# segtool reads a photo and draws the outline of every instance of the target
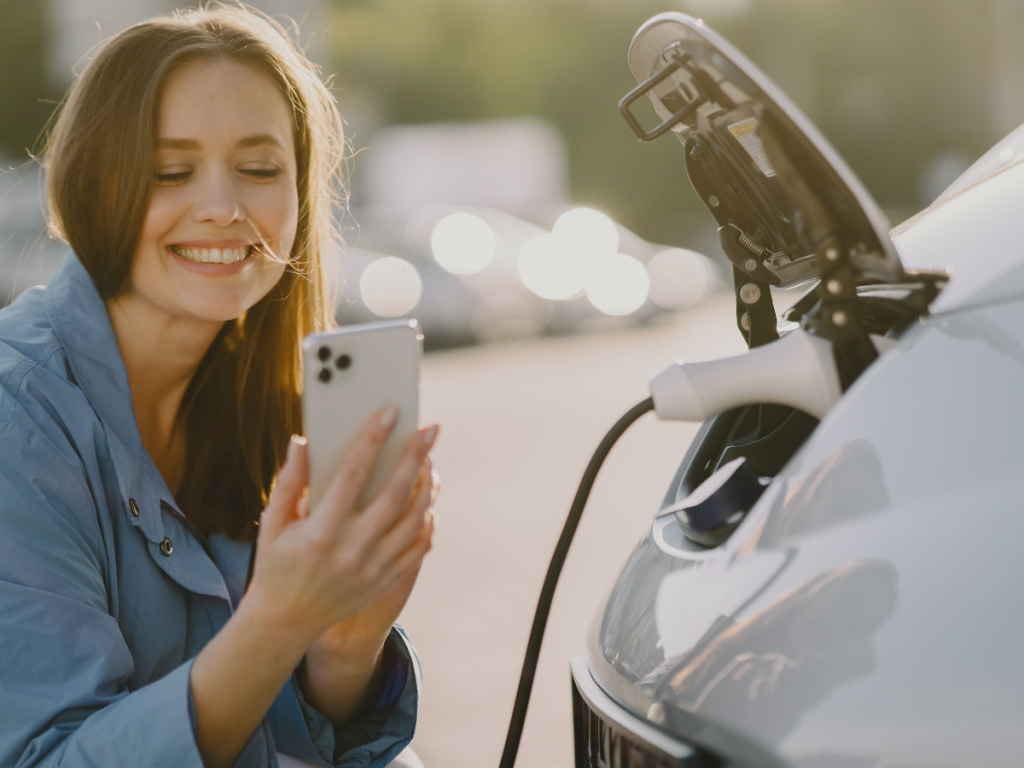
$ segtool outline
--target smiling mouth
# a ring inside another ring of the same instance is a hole
[[[175,255],[197,263],[212,263],[231,264],[242,260],[254,253],[256,249],[256,245],[252,245],[236,248],[187,248],[175,245],[168,246]]]

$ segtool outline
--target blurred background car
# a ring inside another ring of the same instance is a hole
[[[337,317],[341,323],[416,314],[432,347],[551,333],[565,333],[584,327],[646,321],[660,313],[694,306],[719,286],[713,261],[694,251],[649,243],[599,211],[569,203],[564,145],[559,134],[548,122],[535,118],[395,127],[379,132],[365,161],[363,196],[350,212],[352,240],[338,259],[341,294]]]

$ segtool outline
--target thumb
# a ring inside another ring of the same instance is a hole
[[[308,465],[307,442],[304,437],[293,435],[289,443],[286,460],[276,476],[270,500],[262,515],[261,530],[261,537],[265,536],[271,540],[276,539],[280,533],[297,515],[297,507],[302,498],[308,479]]]

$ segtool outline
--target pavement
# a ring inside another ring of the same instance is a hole
[[[627,330],[512,342],[433,353],[425,358],[422,377],[421,422],[438,421],[443,427],[433,458],[442,478],[435,545],[422,570],[417,587],[401,617],[424,661],[424,686],[419,726],[413,746],[428,768],[482,768],[499,762],[536,601],[547,565],[584,468],[602,437],[623,412],[649,395],[646,381],[675,359],[708,360],[745,351],[735,324],[731,292],[656,325]],[[587,630],[602,599],[635,545],[643,537],[698,424],[660,422],[650,413],[634,425],[614,448],[597,480],[556,593],[517,765],[532,768],[573,767],[569,672],[569,657],[585,652]]]

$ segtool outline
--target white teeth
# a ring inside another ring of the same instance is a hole
[[[250,247],[233,248],[229,249],[209,248],[197,249],[187,248],[180,246],[172,246],[173,252],[182,257],[195,262],[231,264],[244,259],[250,251]]]

